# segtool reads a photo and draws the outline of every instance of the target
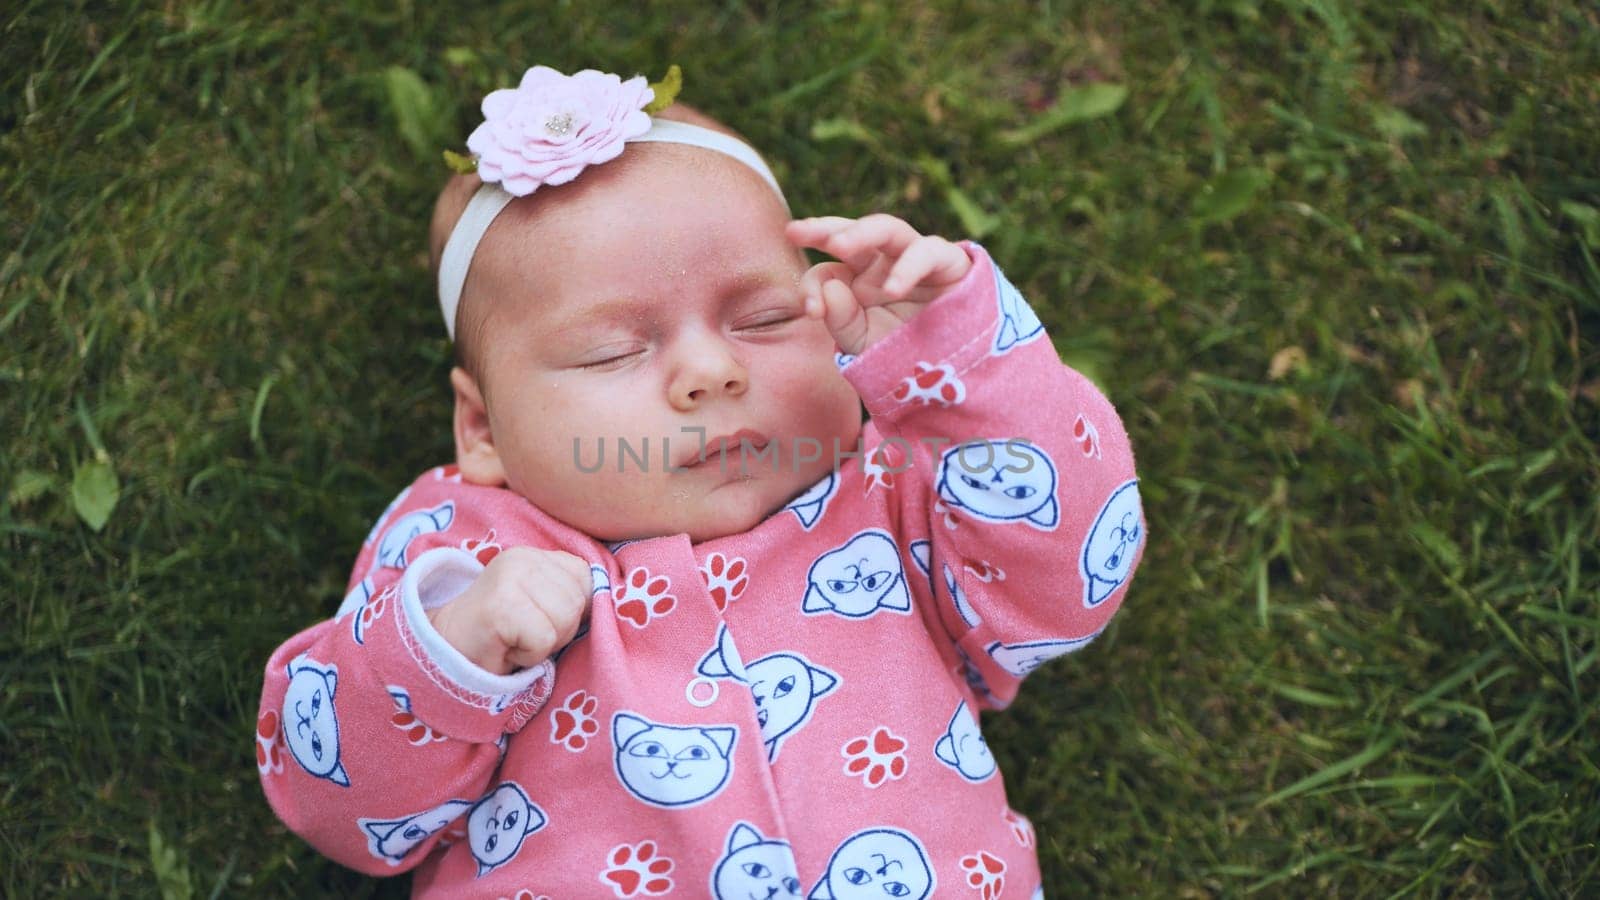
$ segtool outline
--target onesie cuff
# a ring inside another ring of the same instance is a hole
[[[425,612],[453,601],[485,568],[472,554],[454,547],[438,547],[425,552],[407,567],[398,584],[402,615],[395,618],[401,641],[432,690],[411,693],[417,716],[447,735],[475,740],[491,740],[503,733],[516,731],[541,708],[554,686],[554,664],[548,660],[522,671],[506,675],[494,674],[473,663],[439,634]],[[420,708],[423,704],[439,707],[431,718]]]
[[[881,422],[894,420],[898,415],[933,404],[948,406],[961,402],[962,375],[989,358],[1001,314],[997,304],[999,272],[984,249],[972,241],[959,243],[973,263],[966,275],[914,317],[871,346],[843,368],[842,373],[856,389],[871,417]]]

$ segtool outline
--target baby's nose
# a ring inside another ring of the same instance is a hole
[[[689,411],[717,398],[742,396],[748,388],[748,372],[735,355],[731,346],[719,336],[707,335],[698,339],[686,340],[679,351],[679,361],[673,374],[669,390],[671,404],[681,411]]]
[[[715,393],[721,393],[736,396],[743,393],[746,386],[744,378],[727,378],[720,386],[694,389],[689,391],[688,397],[691,402],[703,402]]]

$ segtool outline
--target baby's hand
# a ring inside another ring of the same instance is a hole
[[[570,553],[514,546],[497,554],[467,589],[447,604],[426,611],[436,631],[473,663],[499,676],[539,664],[574,637],[588,607],[593,585],[588,563]]]
[[[917,314],[928,303],[964,277],[972,264],[963,249],[940,237],[922,235],[902,220],[883,213],[860,218],[820,217],[790,221],[785,231],[791,244],[821,250],[841,260],[814,265],[802,278],[807,315],[824,321],[842,352],[856,355]]]

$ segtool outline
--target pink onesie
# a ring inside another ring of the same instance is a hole
[[[416,896],[533,898],[678,896],[732,898],[1028,897],[1041,887],[1031,825],[1011,808],[975,714],[1007,705],[1028,671],[1095,638],[1119,606],[1145,542],[1129,439],[1110,403],[1088,380],[1060,363],[1037,317],[979,246],[964,244],[975,264],[963,281],[858,358],[839,360],[870,414],[860,456],[844,459],[833,473],[751,530],[694,545],[682,534],[607,546],[547,516],[510,491],[464,484],[452,466],[428,471],[395,499],[365,541],[340,613],[289,638],[268,662],[257,734],[259,767],[267,799],[289,827],[338,862],[380,876],[415,868]],[[479,670],[438,636],[423,611],[457,595],[501,548],[519,545],[565,550],[590,561],[595,590],[587,628],[550,662],[505,677]]]

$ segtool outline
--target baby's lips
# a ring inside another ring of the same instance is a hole
[[[725,456],[732,456],[740,452],[743,445],[747,443],[756,452],[764,451],[771,441],[764,432],[749,428],[744,428],[732,433],[726,433],[705,437],[703,444],[698,440],[693,441],[691,447],[674,462],[675,468],[687,468],[701,463],[719,460]]]

